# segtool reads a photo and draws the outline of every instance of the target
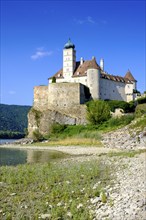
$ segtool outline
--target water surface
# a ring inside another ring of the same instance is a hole
[[[9,166],[13,165],[15,166],[19,164],[32,163],[48,163],[53,160],[63,159],[64,158],[69,157],[69,155],[58,151],[48,150],[29,150],[31,149],[26,150],[7,148],[0,148],[0,166],[6,165]]]

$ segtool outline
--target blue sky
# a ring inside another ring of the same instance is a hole
[[[103,1],[60,1],[41,1],[13,1],[1,0],[1,83],[1,103],[8,104],[29,105],[33,105],[33,87],[37,85],[48,85],[48,78],[62,68],[62,52],[64,44],[67,43],[69,36],[76,47],[77,61],[82,56],[86,61],[95,56],[98,64],[100,59],[104,57],[105,69],[109,74],[124,76],[129,68],[138,82],[138,89],[142,92],[146,90],[145,47],[146,40],[145,29],[146,2],[141,0],[133,1]]]

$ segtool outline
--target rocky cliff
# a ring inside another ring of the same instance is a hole
[[[82,124],[86,124],[86,106],[84,105],[80,105],[76,106],[72,106],[72,108],[68,109],[68,108],[61,111],[56,110],[52,108],[53,109],[41,110],[43,111],[33,108],[32,107],[28,114],[28,137],[32,137],[33,136],[33,132],[37,130],[42,134],[49,134],[50,129],[52,124],[55,123],[73,125]]]

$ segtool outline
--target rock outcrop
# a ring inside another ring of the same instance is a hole
[[[86,124],[86,106],[84,105],[80,105],[78,106],[72,107],[72,109],[68,109],[63,111],[59,111],[54,109],[50,109],[44,110],[43,111],[33,108],[32,108],[28,114],[28,137],[32,137],[33,136],[33,132],[37,130],[42,134],[49,134],[51,126],[55,123],[72,125],[85,124]]]

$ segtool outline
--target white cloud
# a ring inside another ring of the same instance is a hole
[[[53,52],[51,51],[46,51],[43,47],[39,47],[39,49],[38,47],[35,53],[36,54],[31,55],[31,59],[34,60],[35,60],[48,56],[52,55]]]
[[[87,22],[90,23],[95,24],[96,23],[91,16],[88,16],[87,18]]]
[[[86,18],[82,20],[80,19],[75,19],[75,22],[80,25],[85,24],[85,23],[88,24],[96,24],[96,22],[91,16],[87,16]]]

